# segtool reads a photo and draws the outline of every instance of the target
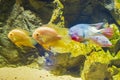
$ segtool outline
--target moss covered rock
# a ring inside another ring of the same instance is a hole
[[[2,63],[5,63],[0,65],[1,67],[6,65],[4,65],[4,64],[8,65],[9,64],[17,65],[19,64],[23,65],[31,63],[37,56],[38,52],[37,49],[33,48],[26,47],[20,48],[18,47],[8,39],[7,35],[10,30],[17,28],[23,29],[30,32],[30,37],[31,35],[33,30],[39,26],[41,25],[41,19],[33,14],[32,12],[28,10],[24,11],[24,8],[19,5],[21,4],[16,4],[18,3],[14,4],[12,9],[9,15],[9,17],[5,16],[8,18],[6,21],[3,22],[7,24],[5,24],[1,27],[0,42],[0,56],[3,56],[1,57],[0,57],[1,61],[5,61]]]
[[[89,70],[84,73],[84,79],[82,80],[113,80],[111,73],[106,69],[108,69],[108,65],[107,64],[103,64],[98,62],[94,62],[96,63],[91,64],[89,68]]]
[[[46,69],[50,71],[52,71],[50,72],[56,75],[70,74],[74,75],[75,74],[78,76],[82,70],[83,68],[84,62],[86,59],[87,58],[83,55],[80,55],[76,57],[71,57],[71,54],[69,53],[57,53],[53,55],[47,58],[47,59],[51,60],[52,64],[51,62],[49,66],[48,60],[46,63],[45,61],[44,68]],[[80,68],[81,66],[81,70]]]
[[[101,50],[101,51],[92,52],[90,55],[91,56],[88,56],[86,61],[85,62],[83,70],[81,76],[83,80],[107,80],[105,79],[109,80],[113,80],[111,72],[107,69],[109,69],[108,63],[109,64],[111,59],[113,59],[113,58],[108,51],[108,53],[105,53],[105,52]]]

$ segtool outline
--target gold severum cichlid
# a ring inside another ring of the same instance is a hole
[[[49,48],[51,44],[53,44],[55,42],[60,40],[61,39],[61,35],[59,35],[55,29],[48,27],[46,26],[48,25],[44,25],[36,29],[33,33],[32,37],[40,44],[45,47],[46,45],[46,48]]]
[[[20,29],[15,29],[11,30],[8,34],[8,38],[17,46],[20,47],[25,46],[34,48],[34,46],[32,40],[32,39],[27,32],[27,31]]]

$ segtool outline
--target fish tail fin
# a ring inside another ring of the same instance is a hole
[[[102,34],[108,38],[111,38],[113,36],[113,32],[114,33],[112,28],[109,27],[101,30]]]

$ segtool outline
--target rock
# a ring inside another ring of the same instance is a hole
[[[52,15],[54,8],[54,6],[52,2],[54,1],[52,0],[44,0],[46,1],[42,0],[21,0],[23,1],[23,5],[25,9],[30,10],[34,12],[41,17],[42,21],[43,24],[44,22],[44,24],[49,22],[50,19]]]
[[[120,68],[120,59],[113,59],[115,60],[111,60],[110,65],[113,65],[119,68]]]
[[[76,24],[81,23],[95,23],[102,22],[106,21],[110,23],[117,23],[115,24],[119,25],[119,20],[118,22],[119,18],[115,16],[119,15],[117,14],[115,14],[114,9],[114,3],[113,5],[114,1],[112,0],[106,0],[102,1],[96,0],[76,0],[72,1],[66,0],[58,0],[61,1],[64,6],[63,11],[64,12],[63,15],[65,18],[65,25],[66,27],[70,27]],[[41,17],[42,21],[42,23],[48,23],[51,17],[54,10],[54,8],[56,4],[53,4],[53,1],[55,0],[45,0],[47,1],[39,0],[20,0],[22,1],[22,5],[26,10],[30,10],[34,12],[39,16]]]
[[[110,23],[116,22],[115,21],[112,15],[108,9],[104,7],[106,6],[103,4],[108,4],[106,3],[112,1],[110,0],[105,1],[94,0],[90,1],[92,0],[76,0],[72,1],[66,0],[64,1],[60,0],[63,2],[65,9],[64,7],[64,12],[65,22],[68,28],[69,27],[70,27],[76,24],[81,23],[95,23],[99,22],[108,21]]]
[[[76,0],[72,1],[66,0],[60,0],[64,6],[63,11],[64,12],[63,15],[65,18],[65,25],[66,27],[70,27],[76,24],[81,23],[93,23],[104,22],[106,21],[110,23],[114,23],[118,25],[119,25],[119,18],[117,17],[118,15],[114,10],[114,1],[112,0],[106,0],[102,1],[96,0]],[[53,4],[53,1],[55,0],[45,0],[47,1],[39,0],[21,0],[22,2],[22,7],[23,5],[25,9],[30,10],[34,12],[41,17],[42,21],[42,23],[48,23],[52,15],[54,8],[55,4]]]
[[[10,14],[10,13],[12,10],[14,3],[15,5],[15,0],[10,1],[12,0],[0,0],[0,24],[2,21],[2,25],[1,23],[0,26],[1,28],[5,23],[5,22],[8,18]]]
[[[39,50],[35,48],[31,48],[27,47],[19,48],[12,43],[7,37],[8,32],[13,29],[17,28],[21,28],[25,30],[30,32],[30,38],[32,34],[32,33],[36,28],[45,23],[49,22],[52,15],[55,7],[56,7],[56,4],[52,4],[54,0],[11,0],[13,1],[7,0],[0,0],[0,14],[1,12],[0,19],[0,67],[2,67],[10,64],[17,65],[26,65],[36,61],[34,60],[40,56],[40,52],[44,51],[43,52],[43,53],[47,50]],[[110,23],[114,23],[119,25],[119,18],[117,13],[116,15],[112,8],[107,7],[106,4],[110,5],[104,0],[101,1],[99,0],[60,0],[64,6],[64,8],[60,10],[63,11],[63,15],[65,18],[65,27],[70,27],[73,25],[80,23],[94,23],[106,21]],[[81,70],[84,75],[85,80],[112,80],[112,76],[109,71],[107,71],[109,62],[103,63],[95,61],[88,66],[88,65],[84,65],[86,58],[84,55],[82,55],[75,57],[71,57],[70,55],[72,54],[68,53],[57,53],[56,55],[52,56],[51,56],[53,61],[55,61],[54,65],[51,66],[49,65],[44,64],[44,67],[49,70],[51,70],[52,73],[57,74],[62,74],[71,73],[76,71],[75,75],[76,74],[81,74]],[[114,66],[119,66],[119,59],[116,59],[116,61],[111,60],[111,64],[116,65]],[[101,56],[98,54],[96,58],[96,59],[100,60],[102,58],[106,57],[106,53],[99,59],[97,59]],[[118,40],[116,51],[117,53],[119,50],[119,42]],[[87,68],[87,71],[84,71],[85,68]],[[109,55],[108,54],[107,59],[109,59]],[[110,0],[107,0],[109,3]],[[99,53],[102,54],[103,52]],[[97,50],[96,53],[98,53]],[[90,56],[92,55],[87,55]],[[105,61],[107,60],[102,60]]]
[[[8,64],[12,64],[16,65],[20,63],[22,64],[26,64],[30,62],[30,61],[34,59],[34,57],[30,60],[28,60],[28,56],[30,59],[30,56],[34,55],[33,56],[37,54],[34,52],[37,52],[37,49],[36,51],[32,49],[27,48],[21,49],[17,47],[9,40],[5,34],[1,34],[3,35],[0,35],[0,57],[1,55],[0,59],[4,59],[2,60],[5,61],[6,65]],[[5,58],[1,58],[3,57]],[[6,62],[7,60],[7,64]],[[5,66],[4,64],[3,66]],[[1,65],[2,67],[2,64]]]
[[[115,56],[120,50],[120,38],[115,45],[114,52],[115,52]]]
[[[110,69],[109,71],[110,65],[109,67],[110,60],[114,59],[113,58],[109,52],[105,53],[105,52],[101,50],[102,51],[94,51],[88,56],[87,57],[86,62],[85,60],[84,67],[82,73],[83,74],[80,74],[83,80],[113,80],[113,74],[112,76]]]
[[[0,67],[7,66],[8,62],[9,63],[7,59],[1,55],[0,56]]]
[[[61,0],[64,6],[64,10],[63,8],[64,13],[63,14],[65,18],[65,22],[67,27],[69,26],[69,27],[74,24],[75,24],[76,20],[78,23],[79,21],[78,22],[79,15],[81,12],[80,7],[83,5],[80,5],[81,1],[82,0],[73,0],[75,1],[71,0],[73,1],[67,0],[63,1]]]
[[[98,62],[95,62],[89,66],[88,70],[83,73],[84,77],[83,80],[113,80],[111,73],[108,71],[108,65],[107,64],[103,64]]]
[[[73,74],[76,74],[78,76],[79,75],[81,70],[82,70],[82,67],[80,70],[80,66],[81,67],[84,65],[85,58],[86,59],[84,55],[80,55],[76,57],[70,57],[71,54],[69,53],[56,53],[55,55],[51,55],[51,56],[46,59],[48,59],[52,61],[53,62],[49,64],[48,61],[44,64],[44,68],[50,71],[52,71],[50,72],[56,75],[67,74],[75,75]]]
[[[119,17],[120,14],[119,9],[120,11],[120,6],[119,8],[120,2],[116,0],[112,0],[114,3],[114,9],[111,11],[110,11],[115,20],[118,25],[120,25],[120,15]],[[120,30],[120,27],[119,28]]]
[[[20,64],[22,65],[29,64],[36,58],[38,53],[37,49],[35,49],[27,47],[19,48],[12,43],[8,38],[7,35],[9,31],[16,28],[20,28],[30,32],[30,37],[31,35],[33,30],[39,26],[41,25],[41,19],[33,14],[32,12],[28,10],[24,11],[24,9],[22,6],[21,8],[19,4],[15,4],[13,7],[12,12],[11,10],[10,15],[6,21],[6,23],[2,28],[2,30],[4,30],[2,34],[1,32],[0,39],[0,56],[3,56],[1,57],[0,58],[1,60],[4,59],[2,60],[6,62],[3,62],[7,64],[6,65],[9,64],[17,65]],[[4,65],[3,65],[1,64],[0,66],[6,66]],[[2,58],[3,57],[5,58]]]
[[[13,29],[20,27],[19,28],[29,31],[30,32],[31,32],[36,28],[40,26],[42,24],[41,21],[40,17],[37,17],[35,14],[28,10],[24,10],[24,8],[22,7],[20,7],[20,5],[15,4],[10,16],[9,17],[7,21],[7,26],[5,26],[6,30],[7,28],[8,30],[10,26],[11,28],[10,29]]]

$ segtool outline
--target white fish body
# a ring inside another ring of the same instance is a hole
[[[109,40],[108,38],[103,35],[95,35],[97,36],[92,36],[90,37],[93,42],[94,40],[94,42],[102,47],[107,47],[112,46],[112,44]]]

